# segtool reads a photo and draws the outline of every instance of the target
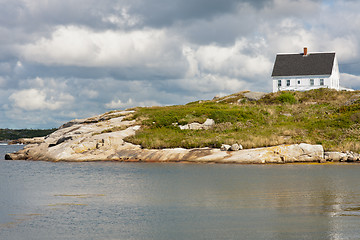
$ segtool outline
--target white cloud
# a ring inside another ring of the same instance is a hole
[[[237,40],[232,46],[224,47],[218,46],[213,44],[211,45],[200,46],[195,52],[195,57],[197,64],[201,71],[226,76],[226,77],[245,78],[263,76],[268,73],[269,73],[273,63],[262,53],[261,49],[266,47],[261,39],[256,42],[251,43],[244,39],[241,40]]]
[[[195,77],[200,75],[198,60],[196,59],[195,52],[191,47],[187,46],[183,46],[183,54],[186,59],[188,63],[188,67],[187,72],[185,76],[186,77],[190,78]]]
[[[102,17],[102,21],[110,23],[115,25],[118,27],[131,27],[141,23],[142,21],[141,17],[137,15],[130,15],[129,12],[129,7],[127,7],[119,6],[115,7],[117,11],[117,14],[112,14]]]
[[[105,104],[105,107],[108,109],[120,109],[127,108],[133,106],[133,101],[130,97],[126,103],[125,101],[125,103],[118,99],[117,100],[113,100],[110,102]]]
[[[18,91],[10,95],[9,100],[13,102],[14,106],[22,109],[29,110],[47,109],[49,105],[46,102],[46,94],[36,89],[27,89],[29,90],[24,90]],[[53,105],[53,109],[55,109],[59,106]]]
[[[194,93],[194,92],[201,93],[211,93],[211,94],[220,92],[226,92],[228,93],[240,91],[247,85],[244,82],[235,78],[231,78],[224,76],[213,74],[207,74],[202,77],[196,78],[190,78],[182,79],[177,81],[176,86],[181,89]]]
[[[249,41],[245,39],[237,40],[233,45],[227,46],[219,46],[215,44],[195,46],[191,47],[187,46],[183,46],[183,53],[188,62],[189,67],[184,79],[179,79],[176,84],[182,89],[193,92],[195,91],[203,93],[214,93],[222,91],[230,93],[246,89],[251,89],[253,83],[246,82],[250,79],[261,78],[266,81],[268,79],[270,88],[270,74],[273,64],[262,50],[267,47],[263,39],[259,38],[253,41]]]
[[[81,96],[86,98],[93,99],[97,98],[99,95],[98,91],[97,91],[90,89],[84,89],[82,90],[81,90],[80,94]]]
[[[318,18],[320,10],[321,5],[318,1],[310,0],[273,0],[272,4],[268,4],[261,12],[265,18],[271,20],[275,18],[280,19],[291,17],[296,18],[302,19],[304,21],[314,18]]]
[[[332,6],[314,1],[306,0],[293,1],[283,0],[275,0],[273,5],[265,9],[261,12],[266,17],[264,22],[258,27],[260,34],[264,36],[268,45],[274,52],[300,52],[303,47],[307,46],[310,52],[335,51],[341,64],[341,62],[353,61],[359,59],[360,49],[358,48],[360,37],[357,30],[360,26],[360,18],[357,12],[360,7],[359,1],[333,1]]]
[[[73,101],[73,97],[70,95],[65,93],[61,93],[57,96],[49,96],[44,90],[32,89],[26,89],[24,90],[16,91],[9,96],[9,99],[12,103],[14,107],[29,111],[38,110],[44,110],[46,109],[51,110],[55,110],[61,108],[64,104],[69,103]]]
[[[110,102],[105,104],[105,107],[108,109],[124,109],[134,107],[138,107],[136,106],[142,107],[157,106],[162,105],[157,102],[153,100],[148,100],[135,102],[132,98],[130,98],[126,101],[128,102],[122,102],[121,100],[117,99],[118,100],[113,100]]]
[[[360,89],[360,76],[358,76],[350,74],[345,73],[341,73],[340,76],[340,85],[343,87],[356,89]]]
[[[146,29],[139,31],[129,31],[131,32],[109,30],[101,31],[95,31],[84,27],[72,26],[59,26],[52,34],[50,38],[42,38],[34,43],[24,45],[19,47],[20,52],[27,61],[32,61],[48,65],[60,65],[90,67],[136,67],[161,68],[174,67],[181,56],[181,51],[177,46],[179,43],[177,37],[169,36],[163,29]]]
[[[45,87],[45,82],[48,86],[50,81],[53,81],[53,79],[47,79],[46,83],[43,79],[39,77],[35,77],[37,78],[21,80],[19,83],[19,85],[21,88],[28,89],[33,88],[40,89]],[[52,87],[54,87],[53,85]]]
[[[6,84],[6,79],[4,79],[4,78],[0,76],[0,87],[4,87]]]

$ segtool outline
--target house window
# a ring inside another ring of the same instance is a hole
[[[278,87],[282,87],[280,86],[282,85],[281,80],[278,80]]]
[[[314,79],[310,79],[310,85],[313,86],[314,84]]]
[[[324,79],[320,79],[320,85],[322,85],[323,87],[324,83]]]
[[[298,80],[298,84],[299,86],[301,82],[299,81],[301,80]]]
[[[287,86],[290,86],[290,80],[287,80]]]

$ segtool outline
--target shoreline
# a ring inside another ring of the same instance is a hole
[[[125,162],[154,163],[181,163],[214,164],[282,164],[301,163],[305,164],[312,163],[316,164],[337,163],[360,163],[360,156],[350,159],[346,153],[336,152],[324,152],[322,145],[312,145],[303,143],[299,144],[283,145],[262,148],[246,149],[235,151],[223,151],[219,149],[203,148],[185,149],[181,148],[173,149],[163,149],[159,150],[153,149],[143,149],[139,146],[123,142],[116,150],[108,152],[93,150],[70,154],[66,156],[66,152],[73,148],[66,146],[59,146],[56,148],[50,149],[55,151],[50,151],[47,143],[25,145],[23,149],[15,153],[6,154],[5,159],[10,160],[46,161],[53,162]],[[57,154],[64,155],[62,157]]]
[[[83,161],[75,160],[47,160],[17,159],[5,159],[2,161],[22,161],[39,162],[62,163],[101,163],[99,162],[108,163],[125,163],[148,164],[183,164],[206,165],[360,165],[360,161],[306,161],[302,162],[300,161],[280,163],[275,162],[271,163],[256,163],[234,162],[213,162],[191,161],[180,160],[178,161],[149,161],[127,160],[81,160]]]
[[[87,119],[73,120],[61,126],[58,130],[43,138],[23,139],[23,143],[29,143],[23,149],[15,153],[8,153],[5,157],[6,160],[23,160],[61,162],[89,162],[102,161],[125,162],[167,162],[182,163],[186,162],[193,163],[242,164],[270,164],[328,162],[360,162],[360,154],[349,152],[344,153],[338,152],[325,152],[322,145],[313,145],[305,143],[282,145],[268,147],[245,149],[232,151],[224,150],[217,148],[198,148],[188,149],[182,148],[148,149],[143,148],[139,145],[128,143],[124,139],[135,134],[142,127],[133,120],[129,121],[125,118],[135,111],[120,111],[122,112],[108,113]],[[106,130],[115,128],[118,130],[107,132]]]

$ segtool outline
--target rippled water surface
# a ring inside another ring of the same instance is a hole
[[[0,160],[0,239],[152,239],[156,240],[181,239],[360,239],[360,165],[307,164],[287,165],[215,165],[198,164],[120,163],[107,162],[87,163],[59,163]],[[13,151],[20,146],[0,146],[0,154]]]

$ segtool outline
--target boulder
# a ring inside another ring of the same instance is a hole
[[[185,124],[187,125],[179,125],[179,128],[182,130],[186,130],[190,129],[190,128],[189,124]]]
[[[208,129],[214,126],[215,125],[215,121],[212,119],[205,119],[207,120],[203,123],[203,127],[206,129]]]
[[[217,96],[214,96],[212,100],[216,100],[220,98],[222,96],[218,95],[215,95]]]
[[[195,123],[190,123],[189,125],[189,129],[192,130],[198,130],[203,129],[203,125],[199,123],[193,122]]]
[[[237,144],[232,144],[230,150],[233,151],[238,151],[243,149],[242,145],[240,145],[236,143]]]
[[[352,152],[346,152],[347,157],[347,161],[349,162],[353,162],[358,161],[360,160],[360,155],[356,153]]]
[[[253,92],[249,91],[249,92],[244,93],[244,97],[251,101],[255,101],[259,100],[268,93],[260,92]]]
[[[324,154],[324,158],[328,161],[332,161],[349,162],[353,162],[360,161],[360,154],[356,153],[349,151],[351,152],[347,151],[349,152],[325,152]]]
[[[212,119],[206,119],[206,121],[202,124],[196,122],[184,125],[179,125],[179,128],[182,130],[206,130],[211,128],[215,125],[215,121]]]
[[[343,156],[342,157],[342,153],[338,152],[325,152],[324,154],[324,158],[328,161],[339,161],[341,160]]]
[[[231,147],[231,146],[226,144],[222,144],[220,149],[222,150],[220,151],[230,151]]]

